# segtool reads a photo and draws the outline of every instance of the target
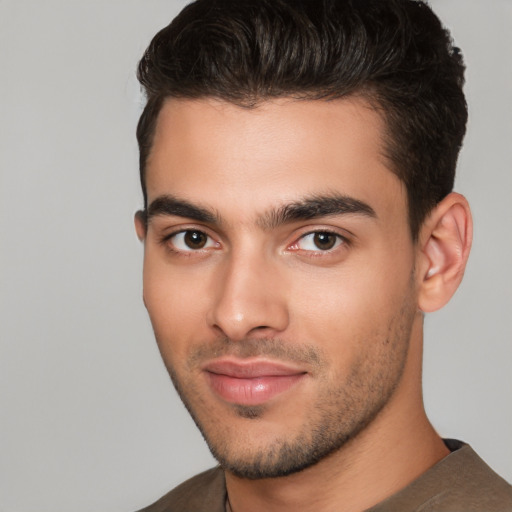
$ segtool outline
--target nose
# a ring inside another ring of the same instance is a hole
[[[253,255],[243,254],[236,255],[232,254],[229,259],[223,262],[222,268],[216,272],[212,304],[208,320],[210,326],[228,338],[234,341],[239,341],[245,338],[257,336],[274,336],[286,329],[289,322],[289,314],[287,305],[286,294],[287,287],[277,268],[264,258]]]

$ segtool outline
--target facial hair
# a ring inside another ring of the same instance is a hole
[[[218,435],[223,426],[221,422],[211,425],[200,412],[207,409],[207,404],[193,386],[180,376],[172,365],[168,364],[167,368],[172,381],[180,397],[202,434],[212,454],[224,469],[241,478],[256,479],[283,477],[306,469],[339,450],[371,424],[390,400],[400,381],[404,370],[415,311],[407,298],[385,330],[375,335],[373,340],[360,340],[361,353],[346,375],[334,374],[327,380],[325,376],[330,366],[329,360],[319,347],[313,344],[296,346],[276,338],[250,339],[234,342],[225,338],[196,347],[191,353],[187,361],[185,374],[190,374],[204,362],[218,357],[233,356],[238,358],[265,357],[275,360],[308,365],[314,377],[326,380],[317,396],[308,420],[304,422],[297,433],[276,438],[262,450],[248,454],[237,448],[237,440],[230,436]],[[265,416],[267,405],[249,406],[233,404],[232,411],[239,417],[249,421],[257,421]],[[374,346],[376,350],[364,350],[365,346]]]

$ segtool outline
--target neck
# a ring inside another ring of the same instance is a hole
[[[327,512],[357,512],[372,507],[402,489],[447,455],[449,451],[426,418],[421,395],[421,340],[411,347],[411,352],[404,376],[392,399],[367,428],[337,451],[316,464],[298,473],[279,478],[255,480],[241,479],[230,473],[225,474],[231,512],[258,512],[262,510],[284,512],[300,510],[306,512],[321,510]]]
[[[316,511],[357,512],[371,507],[391,496],[409,484],[449,453],[444,444],[428,423],[416,440],[411,435],[405,438],[398,436],[394,439],[388,439],[376,444],[370,439],[351,441],[336,453],[304,471],[285,477],[272,479],[252,480],[241,479],[228,473],[226,477],[227,487],[232,512],[256,512],[261,510],[286,512],[300,510],[304,512]]]

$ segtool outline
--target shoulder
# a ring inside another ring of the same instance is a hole
[[[140,512],[225,512],[226,491],[224,473],[220,467],[216,467],[199,474],[184,482],[172,490],[153,504],[139,511]]]
[[[425,512],[512,512],[512,486],[492,470],[475,452],[469,445],[455,440],[444,440],[451,453],[446,457],[401,491],[370,510],[376,512],[420,511]]]
[[[446,466],[441,476],[447,480],[448,486],[444,500],[448,504],[455,507],[460,503],[467,504],[468,510],[495,512],[512,512],[512,486],[489,467],[469,445],[448,439],[447,444],[450,449],[453,445],[452,453],[446,459]]]

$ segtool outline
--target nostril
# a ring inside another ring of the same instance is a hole
[[[261,325],[255,327],[250,330],[248,334],[250,335],[265,336],[269,335],[270,331],[272,330],[271,327],[265,325]]]

